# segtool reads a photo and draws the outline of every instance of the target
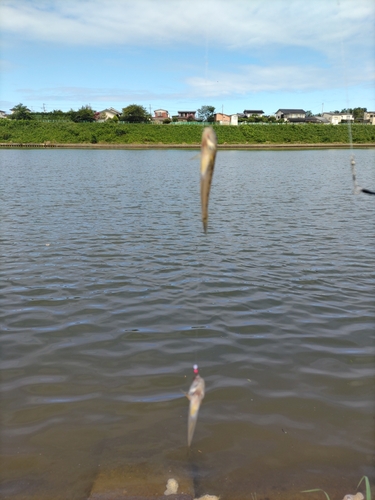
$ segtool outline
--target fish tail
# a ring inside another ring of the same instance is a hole
[[[188,425],[188,446],[190,447],[193,437],[196,425],[197,419],[196,415],[195,417],[193,417],[189,416]]]

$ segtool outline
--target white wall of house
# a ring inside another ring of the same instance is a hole
[[[250,117],[254,115],[257,116],[263,116],[264,114],[265,113],[261,110],[244,110],[244,113],[243,113],[246,117]]]
[[[122,114],[113,108],[109,108],[100,112],[100,119],[99,121],[111,119],[115,116],[120,116],[118,115]]]
[[[323,117],[327,119],[328,120],[330,124],[335,125],[339,124],[341,122],[341,118],[340,115],[328,113],[323,113]]]
[[[331,124],[336,125],[340,123],[344,120],[345,121],[353,121],[353,117],[352,114],[338,113],[323,113],[323,117],[327,119]]]
[[[369,111],[364,113],[364,120],[369,120],[370,124],[375,125],[375,111]]]

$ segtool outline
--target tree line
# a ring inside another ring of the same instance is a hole
[[[54,110],[50,112],[32,112],[24,104],[20,103],[12,108],[13,113],[7,118],[14,120],[30,120],[63,121],[72,121],[77,123],[84,122],[94,122],[101,118],[101,114],[92,109],[88,104],[75,111],[72,109],[66,112],[59,110]],[[151,116],[143,106],[132,104],[122,109],[122,113],[119,117],[115,116],[111,121],[123,121],[131,123],[149,123],[151,120]]]
[[[72,109],[66,112],[59,110],[54,110],[50,112],[33,112],[21,103],[13,107],[13,112],[8,118],[16,120],[72,121],[77,123],[84,122],[93,122],[104,118],[100,113],[94,110],[88,105],[83,106],[76,111]],[[132,104],[122,109],[120,116],[114,116],[110,121],[121,121],[131,123],[151,123],[152,117],[142,105]],[[197,110],[197,117],[199,121],[208,122],[214,122],[215,108],[214,106],[205,105]],[[238,121],[248,123],[270,123],[280,121],[274,116],[260,116],[255,114],[248,117],[244,116],[240,116]],[[352,114],[355,121],[360,121],[364,119],[364,114],[368,108],[360,107],[354,108],[346,108],[340,111],[336,110],[332,113],[348,113]],[[167,124],[173,121],[177,121],[177,117],[172,117],[172,120],[167,118],[162,122]],[[313,116],[312,111],[306,111],[306,117]],[[194,117],[189,117],[187,121],[194,121]]]

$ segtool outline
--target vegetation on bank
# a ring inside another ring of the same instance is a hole
[[[94,144],[196,144],[201,142],[202,125],[195,124],[175,125],[130,124],[118,122],[88,123],[60,122],[47,122],[28,120],[11,120],[1,119],[0,124],[0,143],[31,143]],[[219,144],[281,144],[348,143],[348,127],[344,125],[300,124],[260,124],[233,126],[213,125],[217,135]],[[353,143],[375,143],[375,126],[359,124],[352,124]]]
[[[77,123],[86,122],[94,122],[98,120],[105,121],[107,117],[104,112],[96,112],[89,105],[83,106],[75,112],[72,108],[69,112],[64,112],[60,110],[56,110],[49,112],[44,111],[40,112],[31,112],[28,107],[20,103],[12,108],[12,114],[8,115],[7,118],[13,120],[26,120],[49,121],[72,121]],[[115,115],[112,120],[117,121],[123,121],[131,123],[147,123],[151,122],[151,116],[143,106],[133,104],[122,109],[122,113],[119,116]]]

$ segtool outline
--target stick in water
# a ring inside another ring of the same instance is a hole
[[[375,195],[375,192],[370,190],[366,188],[362,188],[362,187],[358,185],[357,179],[356,168],[355,169],[356,164],[355,159],[353,154],[350,161],[352,173],[352,177],[354,188],[354,194],[365,193],[363,194]]]

